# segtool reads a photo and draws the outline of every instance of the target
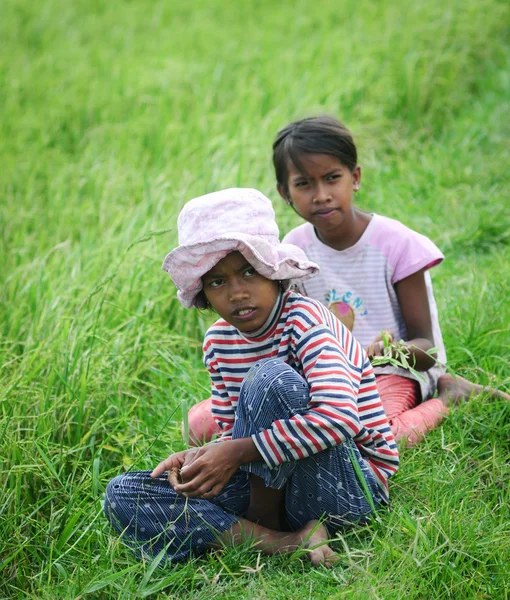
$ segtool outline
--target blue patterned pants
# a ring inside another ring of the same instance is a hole
[[[164,549],[169,560],[184,560],[192,553],[202,553],[214,542],[218,535],[227,530],[247,512],[250,499],[250,472],[264,478],[266,486],[280,489],[285,487],[285,517],[291,529],[298,529],[311,520],[323,518],[331,535],[347,525],[365,521],[371,512],[383,499],[374,476],[354,443],[351,441],[299,461],[286,463],[272,470],[262,462],[245,465],[235,473],[219,495],[213,499],[185,498],[176,494],[165,476],[154,479],[150,478],[150,471],[130,472],[118,476],[108,484],[104,506],[106,514],[125,542],[140,555],[153,556]],[[309,398],[307,382],[290,366],[278,359],[265,359],[255,364],[246,376],[240,391],[233,434],[233,439],[244,438],[269,428],[275,420],[285,419],[306,410]],[[372,498],[369,502],[359,480],[361,473]],[[353,462],[359,467],[357,474]]]

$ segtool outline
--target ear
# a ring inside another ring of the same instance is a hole
[[[354,191],[358,191],[360,189],[361,185],[361,167],[358,165],[356,165],[352,173],[353,183],[353,187]]]
[[[277,184],[277,190],[279,194],[288,205],[292,204],[290,197],[284,188],[282,184],[278,183]]]

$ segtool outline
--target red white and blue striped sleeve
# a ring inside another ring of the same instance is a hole
[[[377,389],[375,377],[370,360],[365,356],[361,383],[358,398],[358,409],[361,422],[364,426],[362,435],[358,436],[355,440],[362,454],[368,461],[379,481],[387,488],[387,479],[397,471],[399,464],[398,450],[380,399]]]
[[[235,413],[224,381],[222,375],[218,372],[216,360],[212,348],[208,348],[208,352],[204,346],[205,353],[204,358],[204,363],[209,373],[211,381],[211,411],[213,417],[222,431],[221,440],[230,439],[235,417]]]
[[[357,401],[361,370],[349,361],[338,339],[327,325],[316,325],[302,333],[296,345],[297,356],[302,365],[304,374],[309,386],[310,398],[307,411],[288,419],[275,421],[271,428],[252,436],[267,465],[274,468],[284,462],[298,460],[332,447],[364,434],[364,428],[359,419]],[[351,343],[358,344],[353,338]]]

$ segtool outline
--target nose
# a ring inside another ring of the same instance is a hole
[[[319,181],[316,186],[314,191],[315,191],[313,199],[313,203],[323,203],[327,202],[331,200],[331,196],[328,189],[327,185]]]
[[[248,296],[248,292],[246,286],[246,284],[242,278],[238,277],[233,277],[230,283],[229,289],[230,301],[233,302],[237,302],[246,299]]]

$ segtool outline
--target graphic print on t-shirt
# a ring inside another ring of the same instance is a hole
[[[357,313],[361,316],[365,316],[369,312],[363,307],[363,302],[359,297],[355,297],[351,291],[345,292],[341,297],[335,289],[331,289],[326,295],[325,302],[331,312],[352,332],[355,320],[355,309],[358,309]]]

